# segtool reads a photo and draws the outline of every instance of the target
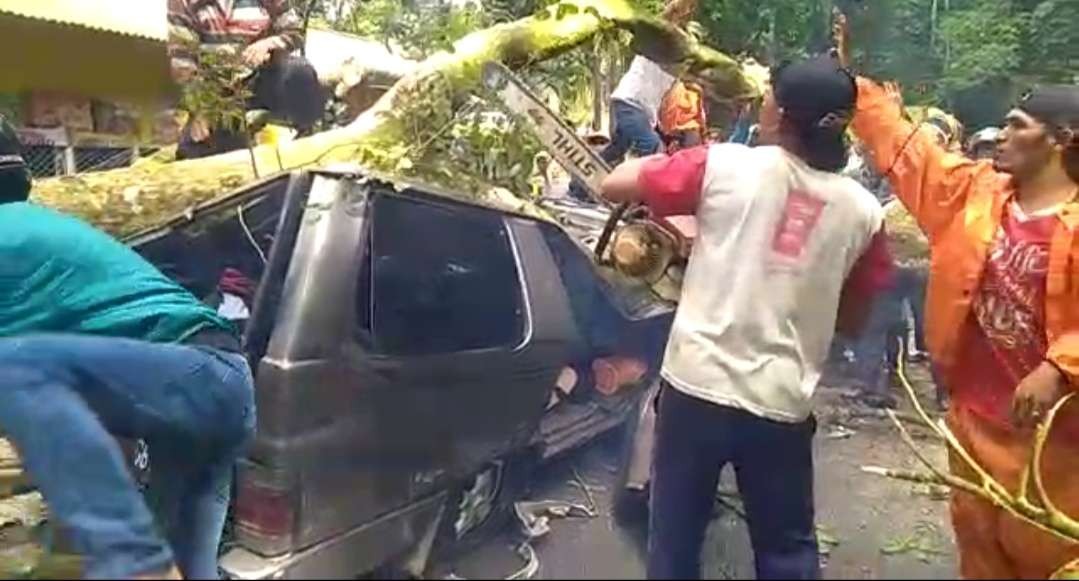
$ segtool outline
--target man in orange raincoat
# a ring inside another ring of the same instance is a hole
[[[669,89],[661,101],[658,119],[659,132],[667,146],[667,154],[678,150],[703,144],[706,121],[703,91],[698,84],[678,80]]]
[[[994,160],[973,161],[937,145],[930,130],[905,121],[898,91],[861,77],[854,131],[871,151],[873,160],[929,238],[932,254],[927,303],[927,332],[930,352],[953,399],[947,420],[960,442],[994,478],[1014,493],[1018,488],[1021,473],[1029,458],[1034,426],[1055,403],[1079,385],[1079,87],[1055,86],[1034,89],[1007,115]],[[1068,544],[965,492],[956,492],[951,504],[963,578],[1043,578],[1079,555],[1079,544]],[[1041,469],[1049,498],[1065,513],[1079,515],[1079,406],[1064,410],[1049,438]],[[951,465],[955,474],[976,482],[971,469],[953,454]]]

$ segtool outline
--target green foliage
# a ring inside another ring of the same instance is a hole
[[[1067,83],[1079,83],[1079,0],[1048,0],[1037,3],[1025,20],[1026,28],[1024,66],[1040,71],[1043,79],[1048,82]]]
[[[957,112],[969,127],[997,123],[1014,95],[1029,85],[1048,82],[1076,82],[1079,69],[1079,0],[830,0],[717,0],[703,4],[700,16],[707,34],[705,42],[733,54],[751,54],[763,62],[775,62],[819,52],[828,44],[821,37],[827,34],[832,6],[840,8],[850,18],[855,68],[872,76],[899,81],[910,104],[942,106]]]
[[[555,0],[482,0],[482,6],[484,11],[493,23],[506,22],[529,16],[535,13],[539,10],[553,4]]]
[[[1028,85],[1047,82],[1075,82],[1079,67],[1079,0],[709,0],[700,2],[693,26],[694,37],[729,54],[750,56],[772,64],[820,53],[828,49],[832,8],[837,7],[851,18],[855,68],[872,76],[900,81],[909,104],[940,106],[957,113],[969,128],[998,122],[1013,96]],[[478,4],[460,6],[444,0],[317,0],[318,5],[334,5],[333,9],[317,12],[343,30],[380,39],[418,59],[451,46],[452,42],[475,29],[532,15],[555,0],[476,0]],[[600,40],[598,50],[577,50],[547,62],[529,65],[520,74],[539,94],[554,95],[561,114],[572,124],[582,126],[592,118],[594,75],[611,70],[598,62],[627,62],[633,53],[624,35],[613,34]],[[629,0],[640,9],[659,15],[666,0]],[[456,131],[457,136],[470,135],[479,142],[478,133]],[[609,85],[617,81],[617,69]]]
[[[825,49],[831,3],[819,0],[715,0],[701,3],[698,17],[707,33],[706,42],[728,54],[752,56],[761,62],[774,63],[806,56],[810,53]]]
[[[965,8],[953,11],[945,15],[941,22],[941,35],[946,44],[947,54],[940,85],[945,92],[952,93],[1007,78],[1019,72],[1021,59],[1022,25],[1009,0],[978,0]]]
[[[501,112],[500,108],[476,95],[462,102],[453,102],[454,89],[444,79],[434,77],[409,90],[407,97],[401,100],[402,106],[389,113],[394,124],[386,133],[390,137],[384,142],[375,137],[365,141],[357,156],[368,167],[407,177],[415,177],[457,191],[484,191],[493,186],[502,187],[519,196],[525,196],[531,189],[529,184],[535,156],[541,148],[532,132]]]
[[[184,85],[180,108],[195,116],[201,117],[212,127],[221,127],[236,131],[243,128],[246,102],[252,96],[245,80],[252,72],[245,65],[238,51],[223,49],[205,49],[193,44],[190,49],[197,54],[198,66],[191,80]]]
[[[390,46],[400,47],[408,58],[420,60],[438,51],[451,49],[453,43],[469,33],[484,28],[493,22],[478,5],[472,4],[457,6],[441,2],[430,2],[420,6],[408,0],[368,0],[361,3],[353,3],[346,14],[341,15],[333,25],[336,29],[370,38],[378,39]]]

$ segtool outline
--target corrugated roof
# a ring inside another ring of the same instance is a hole
[[[0,13],[27,18],[47,21],[165,42],[167,38],[167,0],[0,0]]]

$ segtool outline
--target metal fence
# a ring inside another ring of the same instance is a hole
[[[24,157],[34,177],[49,177],[114,169],[129,166],[136,158],[157,152],[157,147],[121,147],[31,145],[23,148]]]
[[[62,129],[39,129],[26,128],[18,130],[23,145],[23,154],[34,177],[48,177],[107,170],[128,166],[141,156],[152,154],[159,148],[123,142],[115,138],[109,138],[104,142],[99,138],[91,142],[74,138]]]

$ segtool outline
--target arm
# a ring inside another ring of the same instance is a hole
[[[291,52],[300,48],[304,42],[304,35],[303,20],[297,11],[293,8],[288,0],[274,0],[267,3],[267,9],[272,20],[271,29],[272,38],[277,38],[281,40],[286,52]]]
[[[878,171],[888,178],[896,195],[913,214],[922,230],[932,239],[962,210],[972,192],[985,187],[996,187],[1000,178],[987,163],[976,163],[958,154],[950,153],[938,146],[929,132],[921,130],[903,118],[901,100],[890,90],[866,78],[859,78],[857,109],[852,127],[857,137],[865,144]]]
[[[1079,332],[1073,331],[1059,336],[1051,343],[1045,361],[1024,378],[1017,387],[1013,398],[1012,409],[1012,421],[1020,428],[1034,428],[1042,420],[1049,409],[1070,392],[1079,389]]]
[[[695,215],[700,200],[709,150],[707,145],[682,150],[671,156],[657,155],[628,161],[616,167],[604,181],[601,188],[604,197],[616,203],[644,202],[656,216],[680,215]]]
[[[890,252],[883,224],[846,278],[842,292],[836,326],[837,331],[847,337],[856,338],[860,336],[868,319],[874,300],[878,299],[880,294],[894,284],[894,263]]]

